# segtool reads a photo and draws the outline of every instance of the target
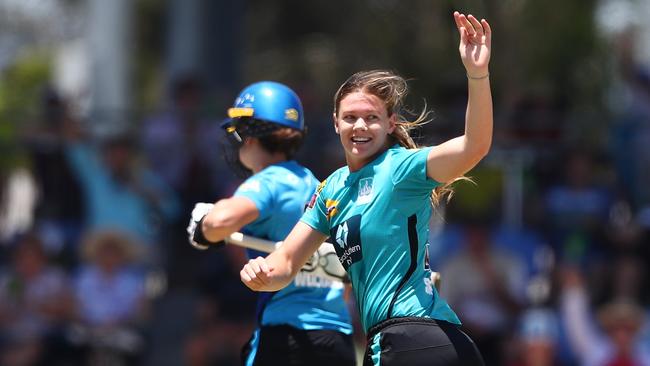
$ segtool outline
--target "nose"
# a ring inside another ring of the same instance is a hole
[[[364,119],[362,118],[358,118],[355,122],[353,126],[353,130],[367,130],[367,126]]]

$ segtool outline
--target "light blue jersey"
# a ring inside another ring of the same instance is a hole
[[[242,229],[244,233],[267,240],[278,241],[284,240],[303,214],[306,205],[318,184],[318,182],[311,172],[294,161],[288,161],[272,165],[249,178],[237,189],[234,196],[247,198],[253,201],[259,212],[259,217]],[[260,294],[261,325],[290,325],[298,329],[311,330],[335,330],[347,334],[353,333],[350,318],[343,297],[343,287],[341,283],[313,281],[308,278],[311,274],[300,272],[289,286],[275,293],[264,293]],[[267,254],[249,251],[250,258]],[[333,287],[323,287],[324,283],[329,283]]]
[[[418,149],[408,149],[395,145],[358,171],[350,172],[347,166],[339,169],[322,183],[301,220],[313,228],[331,237],[341,262],[348,272],[358,304],[362,324],[366,332],[374,325],[389,318],[408,316],[428,317],[460,324],[458,317],[438,294],[432,282],[428,259],[428,228],[432,210],[429,198],[432,190],[439,184],[426,176],[426,160],[430,148]]]

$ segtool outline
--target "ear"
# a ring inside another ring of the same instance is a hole
[[[397,115],[398,114],[394,113],[389,117],[389,125],[388,130],[387,130],[389,134],[392,134],[395,129],[397,125]]]
[[[332,114],[333,118],[334,126],[336,134],[340,134],[340,132],[338,126],[338,121],[337,117],[335,113]]]
[[[258,141],[258,139],[254,137],[245,137],[243,143],[243,145],[253,145],[257,143]]]

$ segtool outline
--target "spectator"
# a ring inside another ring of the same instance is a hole
[[[219,146],[223,133],[217,121],[204,119],[201,115],[201,108],[203,89],[196,77],[188,74],[177,77],[172,83],[170,95],[171,99],[170,104],[163,107],[162,111],[145,119],[140,132],[141,145],[146,160],[153,170],[175,193],[179,199],[179,212],[190,212],[196,202],[208,201],[231,194],[230,188],[231,174],[218,174],[227,170]],[[196,252],[189,247],[171,244],[186,241],[185,232],[186,221],[184,215],[177,215],[165,229],[165,238],[170,244],[166,250],[167,260],[165,266],[168,272],[175,274],[169,277],[171,288],[195,286],[197,277],[206,276],[206,273],[194,265],[199,259]],[[216,270],[224,265],[212,260],[209,266]],[[210,282],[218,282],[211,278]]]
[[[83,188],[87,215],[87,224],[90,229],[115,229],[120,230],[134,237],[139,242],[149,247],[162,241],[158,231],[162,225],[172,219],[178,212],[178,203],[176,197],[158,176],[141,166],[138,166],[134,149],[134,141],[129,135],[123,134],[115,135],[105,138],[99,149],[83,140],[78,127],[72,122],[66,125],[67,142],[66,153],[71,165]],[[164,248],[159,247],[154,250],[149,248],[148,258],[161,255]]]
[[[457,309],[465,327],[476,343],[484,358],[486,365],[502,365],[503,342],[515,320],[524,298],[526,273],[524,265],[520,259],[494,245],[491,241],[489,226],[483,222],[474,222],[465,227],[465,247],[449,260],[441,269],[442,281],[441,293],[453,308]]]
[[[516,334],[518,342],[517,345],[517,352],[515,360],[508,365],[513,366],[556,366],[561,364],[557,354],[558,343],[559,339],[559,320],[557,315],[552,308],[532,308],[525,311],[520,318],[519,330]]]
[[[561,313],[572,349],[581,366],[625,366],[650,365],[650,353],[647,347],[643,347],[640,331],[644,325],[645,317],[643,310],[634,299],[618,298],[611,301],[597,310],[596,317],[600,327],[594,327],[594,322],[590,321],[591,310],[589,304],[588,294],[585,288],[580,273],[572,269],[567,269],[563,275],[563,287],[561,297]]]
[[[200,114],[202,91],[199,81],[193,75],[184,75],[173,81],[171,89],[171,106],[144,121],[142,132],[142,144],[145,155],[153,170],[170,186],[179,194],[184,205],[183,211],[190,211],[194,203],[222,196],[228,185],[228,179],[224,180],[224,176],[218,174],[224,163],[218,153],[206,154],[200,153],[204,151],[219,151],[215,147],[222,135],[219,124],[202,118]],[[201,177],[201,179],[190,179],[190,177]]]
[[[47,88],[43,95],[41,103],[41,115],[34,130],[27,131],[25,138],[30,156],[31,163],[38,188],[39,195],[35,212],[35,223],[42,233],[45,249],[49,252],[58,253],[63,251],[66,257],[67,262],[72,262],[81,228],[84,213],[82,197],[76,193],[81,191],[81,187],[65,155],[65,143],[62,133],[63,126],[71,118],[68,109],[67,101],[62,98],[51,88]]]
[[[604,188],[597,185],[594,181],[594,170],[592,158],[588,153],[576,151],[569,154],[566,158],[566,163],[564,167],[565,180],[550,187],[545,195],[546,213],[551,234],[551,243],[557,246],[558,254],[563,258],[574,261],[584,262],[594,249],[592,245],[599,242],[600,238],[604,237],[601,232],[603,227],[601,223],[605,221],[611,204],[611,192]]]
[[[89,234],[82,245],[84,263],[76,277],[75,294],[77,305],[77,316],[81,326],[74,329],[77,333],[75,339],[86,341],[91,351],[88,357],[93,360],[101,354],[103,358],[108,354],[116,358],[124,357],[130,360],[137,359],[142,351],[143,337],[138,333],[146,318],[148,306],[145,294],[143,274],[131,265],[137,258],[139,246],[129,239],[129,237],[117,231],[97,231]]]
[[[33,234],[26,234],[15,247],[10,268],[0,276],[0,346],[2,350],[0,364],[5,365],[30,365],[47,358],[48,354],[57,351],[48,347],[55,343],[48,341],[58,336],[60,329],[72,313],[71,288],[66,275],[62,270],[49,263],[38,237]]]

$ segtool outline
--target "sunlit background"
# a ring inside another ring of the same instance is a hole
[[[232,193],[241,180],[224,163],[219,124],[239,91],[252,81],[271,80],[287,83],[302,97],[309,137],[298,158],[322,180],[345,161],[331,122],[332,98],[338,86],[354,71],[386,67],[408,78],[412,90],[407,103],[412,114],[427,106],[435,117],[417,135],[422,144],[434,144],[463,133],[467,80],[458,53],[458,36],[451,13],[458,10],[488,19],[494,32],[491,72],[495,111],[495,140],[489,156],[469,174],[477,184],[459,183],[452,201],[439,209],[431,224],[430,255],[433,268],[442,274],[441,292],[462,319],[465,331],[476,341],[488,365],[650,366],[650,291],[650,0],[502,0],[498,1],[368,0],[349,1],[171,0],[0,0],[0,365],[239,365],[239,352],[254,326],[254,295],[240,283],[238,273],[246,257],[236,246],[199,253],[188,246],[185,229],[194,202],[213,202]],[[359,353],[363,351],[365,340],[359,329],[356,336]]]

